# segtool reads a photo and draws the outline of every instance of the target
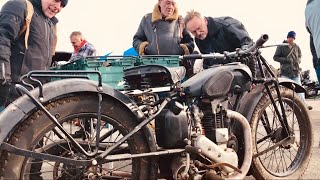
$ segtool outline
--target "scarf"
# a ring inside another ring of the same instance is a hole
[[[85,45],[87,41],[85,40],[83,40],[80,44],[78,48],[75,47],[74,50],[74,52],[78,53],[81,48]]]

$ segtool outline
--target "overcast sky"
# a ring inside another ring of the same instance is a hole
[[[57,50],[64,51],[72,51],[72,47],[69,38],[71,32],[77,30],[83,32],[85,38],[95,46],[99,55],[104,55],[110,51],[114,55],[120,55],[127,49],[132,46],[132,38],[136,31],[142,17],[147,13],[151,12],[158,0],[115,0],[69,0],[69,4],[57,16],[59,20],[58,31],[58,43]],[[193,9],[200,12],[205,16],[210,16],[214,17],[223,16],[230,16],[239,20],[244,24],[250,35],[255,40],[265,33],[269,35],[268,45],[280,43],[286,38],[287,32],[293,30],[297,33],[296,42],[300,47],[302,51],[302,62],[301,66],[303,70],[311,69],[312,73],[312,78],[316,78],[312,64],[312,60],[309,48],[309,37],[305,27],[304,12],[306,0],[206,0],[177,0],[181,16],[185,16],[187,11]],[[273,61],[272,57],[275,51],[275,48],[262,49],[263,54],[268,61],[278,69],[279,63]],[[6,0],[0,0],[1,7]]]

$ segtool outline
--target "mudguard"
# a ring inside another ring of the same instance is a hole
[[[252,90],[244,95],[241,99],[241,101],[236,111],[240,113],[245,117],[246,117],[249,122],[250,123],[253,112],[259,101],[263,95],[265,91],[265,87],[263,84],[259,84]],[[279,84],[280,85],[288,88],[293,90],[298,93],[306,92],[305,91],[305,89],[300,85],[290,79],[284,78],[278,78]]]
[[[4,111],[0,113],[0,143],[4,142],[10,133],[10,131],[16,127],[21,122],[30,115],[36,107],[36,105],[32,103],[31,99],[25,95],[24,95],[9,105]],[[69,79],[59,80],[48,83],[43,86],[43,103],[47,103],[67,94],[81,92],[91,92],[95,93],[99,92],[98,89],[98,82],[90,80],[77,78],[79,79]],[[133,101],[126,96],[120,92],[105,84],[103,84],[102,93],[104,95],[108,95],[112,97],[123,104],[137,117],[138,121],[142,121],[145,117],[142,112]],[[156,150],[156,144],[151,131],[147,126],[143,129],[148,141],[151,152]],[[33,90],[32,89],[31,94],[39,101],[39,89],[37,88]]]

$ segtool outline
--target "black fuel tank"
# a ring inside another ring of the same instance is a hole
[[[203,96],[212,98],[216,98],[224,96],[231,92],[241,92],[249,90],[251,84],[252,78],[252,74],[248,66],[240,63],[230,63],[225,65],[217,66],[207,69],[197,74],[189,79],[181,85],[184,89],[184,92],[189,96]]]

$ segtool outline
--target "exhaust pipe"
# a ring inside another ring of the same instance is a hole
[[[242,172],[243,173],[239,173],[235,172],[235,175],[231,175],[231,177],[226,178],[229,179],[233,179],[231,180],[238,179],[244,179],[250,168],[252,160],[253,153],[252,148],[252,141],[251,128],[249,123],[247,119],[241,114],[237,112],[229,110],[227,110],[227,117],[231,119],[237,120],[241,125],[244,133],[244,145],[245,145],[244,149],[245,155],[244,153],[244,158],[243,163],[240,169]]]
[[[244,179],[249,170],[251,165],[253,153],[252,148],[252,141],[251,128],[247,119],[241,114],[237,112],[231,110],[227,110],[227,115],[226,113],[227,118],[236,120],[240,123],[243,129],[244,137],[244,159],[240,169],[242,173],[234,171],[232,168],[226,166],[222,166],[223,171],[227,173],[233,173],[225,179],[228,179],[232,180],[237,179]],[[198,135],[194,140],[194,147],[201,150],[201,154],[213,161],[217,163],[226,163],[238,168],[238,157],[236,153],[232,149],[226,148],[222,148],[203,135]],[[205,177],[209,179],[213,177],[210,176],[216,176],[209,171]]]

